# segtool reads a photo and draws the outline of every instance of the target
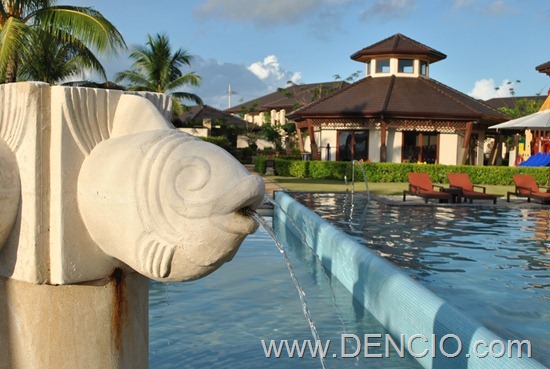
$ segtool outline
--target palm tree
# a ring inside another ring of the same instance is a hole
[[[71,77],[79,76],[83,71],[94,71],[98,73],[102,79],[107,80],[106,72],[91,50],[77,40],[73,40],[70,42],[65,42],[61,39],[41,30],[35,30],[30,36],[30,40],[33,47],[25,52],[19,63],[18,72],[18,79],[23,80],[42,81],[51,84],[65,82]]]
[[[56,0],[2,0],[0,4],[0,81],[13,82],[17,81],[18,68],[23,55],[30,55],[31,51],[36,45],[31,44],[36,32],[44,32],[63,43],[85,45],[100,52],[109,51],[114,52],[118,49],[126,47],[123,37],[113,25],[98,12],[88,7],[64,6],[65,5],[55,6]],[[38,37],[47,37],[42,35]]]
[[[180,88],[186,85],[196,86],[200,85],[201,78],[193,72],[183,74],[180,68],[191,65],[192,56],[184,50],[180,48],[173,53],[171,47],[168,36],[164,34],[158,34],[154,36],[148,35],[148,40],[145,46],[135,46],[129,57],[135,60],[131,69],[118,73],[115,78],[116,83],[125,80],[131,82],[130,90],[139,91],[147,91],[170,94],[173,99],[173,109],[175,114],[180,114],[183,110],[180,100],[190,100],[200,105],[204,104],[198,95],[191,93],[176,91]]]

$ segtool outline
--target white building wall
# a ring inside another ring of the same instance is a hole
[[[245,114],[243,119],[251,123],[261,126],[265,123],[264,120],[264,114],[260,113],[251,113],[253,114],[248,113],[246,114]]]
[[[456,165],[461,161],[459,161],[461,154],[461,144],[462,138],[455,134],[446,134],[440,133],[439,144],[438,151],[439,149],[439,164],[450,165]]]
[[[192,127],[190,128],[178,128],[178,130],[198,137],[208,137],[209,135],[209,129],[207,128],[196,128]]]
[[[483,166],[484,164],[484,150],[485,132],[481,131],[477,131],[478,137],[478,144],[476,148],[476,165]]]
[[[381,131],[378,129],[373,129],[369,130],[369,140],[368,159],[372,162],[380,162],[380,149],[381,135]]]
[[[320,136],[320,140],[318,143],[321,153],[321,160],[325,161],[328,160],[327,154],[328,152],[327,148],[327,144],[331,145],[330,146],[330,161],[336,161],[337,147],[337,130],[323,130]]]
[[[457,146],[455,150],[456,152],[456,163],[453,165],[457,165],[462,164],[463,160],[463,156],[467,153],[462,149],[464,142],[464,137],[456,134]]]
[[[439,145],[439,164],[452,165],[457,165],[461,163],[462,149],[462,144],[463,138],[456,134],[440,134]],[[321,131],[315,130],[315,139],[321,154],[321,160],[327,160],[327,153],[326,146],[330,143],[331,151],[330,161],[336,161],[338,141],[338,130],[324,129]],[[399,131],[387,130],[387,161],[394,163],[401,163],[403,132]],[[369,146],[368,159],[373,162],[380,162],[380,152],[381,130],[372,128],[369,132]],[[304,147],[306,152],[310,152],[311,148],[310,140],[309,136],[304,139]],[[483,156],[481,147],[477,160],[478,165],[483,165]],[[482,142],[484,137],[480,136]]]
[[[286,111],[287,110],[283,109],[278,112],[278,118],[276,123],[282,125],[286,124]]]
[[[387,146],[387,161],[393,163],[401,163],[402,157],[402,149],[403,135],[401,131],[395,131],[391,130],[393,131],[388,131]]]
[[[267,149],[265,148],[273,149],[275,148],[274,144],[264,139],[257,139],[255,143],[260,150]],[[243,135],[239,135],[237,138],[237,148],[245,148],[249,147],[249,141],[248,137]]]

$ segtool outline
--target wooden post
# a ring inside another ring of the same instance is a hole
[[[302,153],[305,151],[304,146],[301,128],[302,128],[302,124],[296,122],[295,124],[296,128],[296,133],[297,135],[299,148],[301,153]]]
[[[381,119],[381,135],[380,156],[380,162],[387,162],[387,137],[386,139],[387,131],[387,125],[385,121]]]
[[[472,133],[473,128],[473,124],[472,122],[468,122],[466,126],[466,129],[463,143],[462,148],[462,157],[461,164],[464,165],[467,163],[468,155],[466,155],[469,145]]]
[[[419,151],[417,157],[417,162],[422,162],[423,156],[423,133],[421,132],[420,131],[418,135],[419,145]]]
[[[491,165],[499,165],[502,163],[501,152],[501,136],[500,132],[497,132],[497,134],[495,138],[495,143],[490,155],[490,161]]]
[[[307,120],[308,134],[309,132],[311,147],[311,156],[313,160],[318,160],[318,148],[315,139],[314,130],[313,125],[311,120]]]

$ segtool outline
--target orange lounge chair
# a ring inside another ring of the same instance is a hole
[[[541,204],[549,202],[550,204],[550,188],[546,187],[538,186],[532,175],[522,174],[514,174],[513,178],[515,185],[515,192],[507,192],[507,202],[510,202],[510,195],[514,195],[518,197],[526,197],[528,202],[530,202],[531,198],[539,201]],[[541,192],[540,190],[541,188],[546,189],[546,192]]]
[[[492,200],[495,205],[497,200],[498,195],[490,194],[486,193],[486,189],[484,186],[474,185],[471,182],[468,173],[448,173],[447,177],[448,177],[451,188],[458,188],[461,192],[460,196],[471,203],[472,203],[474,199],[485,200]],[[479,187],[482,191],[482,192],[474,190]]]
[[[452,197],[450,193],[443,192],[434,190],[434,187],[444,188],[438,185],[433,185],[429,176],[427,173],[420,173],[412,172],[408,173],[409,185],[409,190],[403,190],[403,201],[406,201],[406,195],[407,193],[413,196],[418,196],[424,198],[424,202],[427,203],[429,199],[433,199],[444,200],[450,203]]]

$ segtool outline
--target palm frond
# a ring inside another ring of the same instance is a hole
[[[146,88],[150,87],[149,85],[149,81],[146,76],[143,75],[137,71],[131,70],[126,70],[121,72],[120,72],[115,75],[115,82],[122,82],[126,80],[130,82],[131,86],[128,88],[135,86],[142,88]]]
[[[64,6],[52,6],[36,10],[28,15],[26,19],[33,19],[38,26],[46,30],[61,30],[60,36],[70,34],[71,36],[80,40],[89,47],[101,52],[103,51],[116,52],[120,49],[125,49],[126,45],[123,37],[113,24],[108,21],[100,12],[88,7]]]
[[[86,71],[95,71],[105,80],[107,79],[105,71],[103,67],[91,50],[86,47],[80,40],[67,36],[58,38],[45,31],[34,28],[29,42],[34,46],[23,54],[20,59],[20,63],[19,80],[23,79],[48,82],[52,84],[61,82],[78,75]]]
[[[16,18],[10,17],[4,24],[4,25],[0,30],[0,74],[1,82],[3,82],[6,72],[9,63],[17,63],[17,56],[19,52],[25,49],[25,44],[30,30],[28,25]]]
[[[198,105],[204,105],[204,104],[201,98],[197,95],[192,93],[182,92],[174,92],[170,94],[170,95],[177,99],[182,100],[188,100],[193,102]]]
[[[202,78],[193,72],[182,76],[172,81],[166,86],[169,91],[175,90],[186,85],[190,85],[195,87],[200,86],[200,84],[202,80]]]
[[[148,35],[146,44],[133,47],[129,57],[133,60],[132,69],[118,73],[115,80],[118,82],[126,80],[132,84],[129,88],[169,94],[175,97],[190,100],[202,105],[202,101],[196,94],[176,91],[186,85],[197,86],[201,83],[201,78],[194,73],[183,74],[181,67],[190,65],[192,58],[185,50],[179,49],[173,53],[168,36],[164,34],[157,34],[154,36]]]

